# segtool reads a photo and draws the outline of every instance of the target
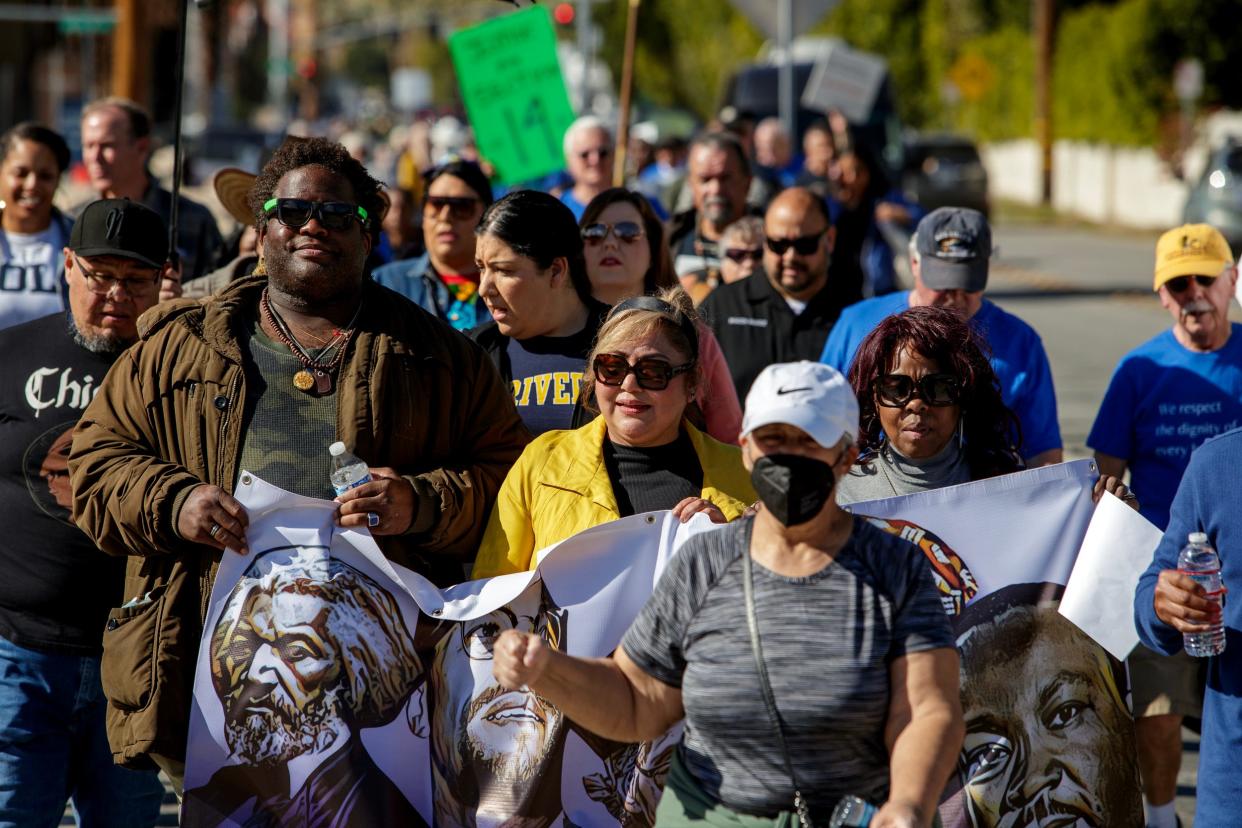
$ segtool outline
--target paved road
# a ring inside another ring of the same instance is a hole
[[[988,295],[1001,306],[1025,319],[1039,331],[1049,354],[1057,392],[1060,424],[1069,457],[1091,456],[1084,444],[1114,367],[1125,353],[1169,326],[1172,321],[1151,289],[1157,234],[1119,234],[1091,229],[1024,223],[1001,223],[994,234],[1001,249],[990,276]],[[1198,737],[1186,729],[1177,808],[1185,828],[1192,826],[1198,750]],[[1242,317],[1234,305],[1234,318]]]

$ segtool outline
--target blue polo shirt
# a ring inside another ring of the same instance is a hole
[[[970,324],[987,343],[991,351],[990,361],[1000,383],[1003,401],[1018,418],[1022,431],[1022,455],[1029,459],[1045,451],[1062,447],[1053,381],[1047,356],[1039,336],[1031,326],[985,298],[979,311],[970,319]],[[820,360],[846,374],[862,341],[884,318],[909,308],[909,290],[862,301],[845,308],[830,333]]]

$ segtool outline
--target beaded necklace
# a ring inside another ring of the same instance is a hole
[[[303,349],[290,329],[288,324],[276,311],[270,302],[267,288],[264,288],[259,305],[264,319],[273,330],[278,341],[285,345],[305,367],[293,374],[292,383],[298,390],[322,396],[331,392],[333,387],[333,374],[342,363],[349,343],[355,332],[354,327],[361,310],[361,301],[346,329],[337,329],[326,345],[313,356]],[[323,362],[321,358],[335,348],[331,361]]]

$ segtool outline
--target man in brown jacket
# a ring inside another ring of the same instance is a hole
[[[301,495],[332,498],[328,445],[338,439],[369,464],[372,480],[339,496],[341,526],[369,526],[387,556],[444,586],[464,579],[462,565],[473,555],[500,482],[528,439],[508,391],[483,351],[403,298],[365,279],[363,268],[383,206],[378,183],[338,145],[316,139],[285,143],[264,168],[250,195],[260,228],[261,276],[239,280],[209,299],[161,305],[140,320],[140,342],[118,361],[78,426],[70,459],[75,521],[106,553],[129,556],[123,607],[113,610],[105,631],[102,679],[109,700],[108,730],[115,761],[133,767],[160,766],[179,784],[182,778],[197,647],[219,557],[225,547],[245,551],[246,510],[230,494],[243,469]]]

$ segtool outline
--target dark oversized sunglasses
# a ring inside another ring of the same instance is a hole
[[[467,197],[427,196],[424,205],[424,213],[431,215],[439,215],[446,206],[449,210],[451,218],[461,221],[473,218],[479,199]]]
[[[766,238],[765,243],[768,249],[779,256],[783,256],[791,246],[798,255],[810,255],[816,252],[821,238],[826,234],[827,228],[817,233],[807,235],[792,239],[782,239]]]
[[[724,251],[724,256],[735,263],[740,264],[745,261],[759,261],[762,257],[762,248],[729,248]]]
[[[678,366],[673,366],[665,360],[653,358],[641,358],[631,365],[623,354],[598,354],[593,361],[592,368],[596,381],[604,385],[614,387],[622,385],[627,375],[633,373],[639,386],[647,390],[665,390],[675,376],[689,372],[695,363],[691,362]]]
[[[263,206],[265,219],[275,217],[281,224],[293,229],[301,228],[314,218],[326,229],[338,231],[347,229],[355,219],[365,228],[368,214],[364,208],[347,202],[318,202],[293,198],[271,198]]]
[[[961,395],[961,382],[955,375],[944,373],[936,373],[926,375],[916,380],[909,376],[900,374],[888,374],[880,376],[875,382],[876,402],[885,407],[901,407],[917,396],[930,406],[948,406],[958,402]]]
[[[582,228],[581,237],[585,243],[592,246],[602,244],[611,232],[619,241],[629,244],[635,243],[644,237],[644,232],[642,226],[636,222],[622,221],[612,225],[601,223],[593,223]]]
[[[1169,279],[1164,284],[1171,293],[1182,293],[1189,289],[1192,277],[1201,287],[1210,288],[1216,281],[1219,276],[1199,275],[1192,276],[1180,276]]]

